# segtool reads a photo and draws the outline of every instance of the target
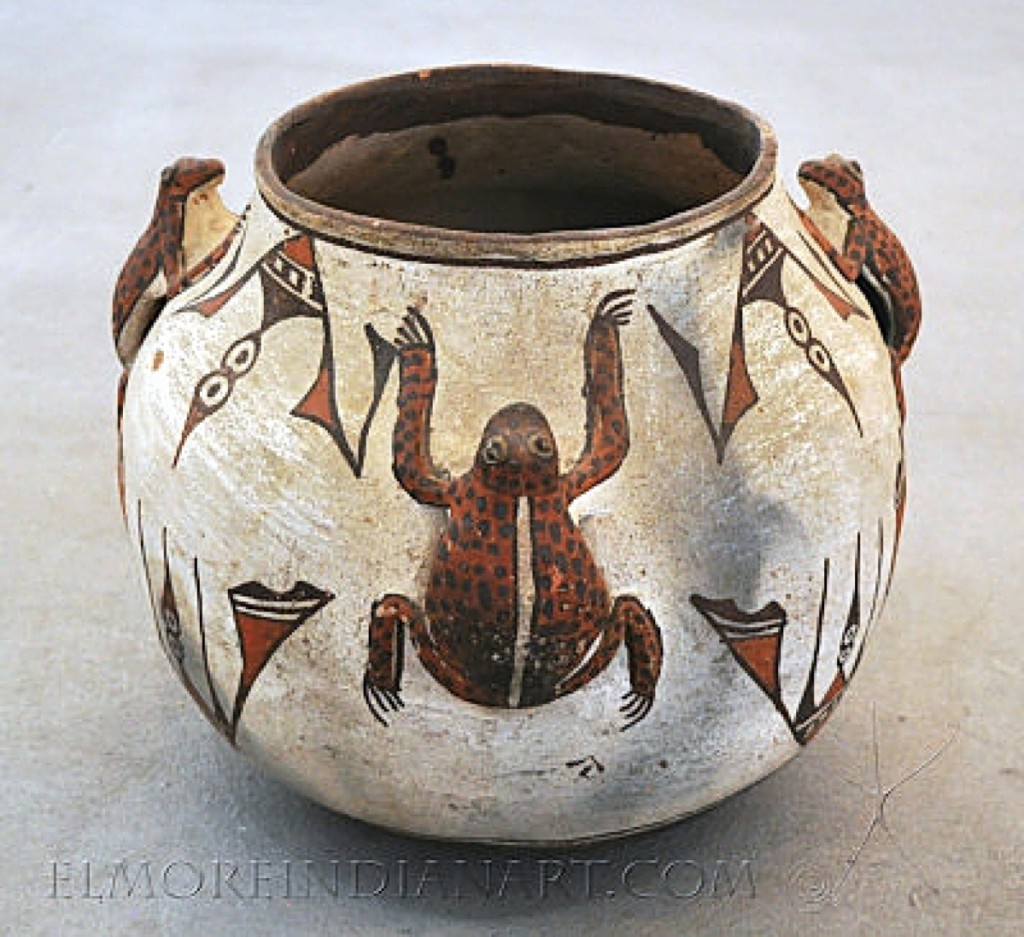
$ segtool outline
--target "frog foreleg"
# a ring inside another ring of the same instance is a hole
[[[434,339],[429,324],[419,311],[411,306],[398,329],[395,344],[398,349],[400,365],[398,412],[393,435],[393,470],[396,478],[403,488],[420,503],[436,506],[448,506],[452,482],[448,473],[434,464],[430,452],[430,420],[437,380]]]
[[[619,329],[630,322],[633,290],[619,290],[608,294],[600,303],[589,326],[584,349],[585,373],[584,395],[586,399],[586,441],[582,454],[565,478],[569,502],[614,474],[625,459],[629,448],[629,432],[624,397],[624,382]]]

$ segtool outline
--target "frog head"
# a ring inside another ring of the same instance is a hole
[[[810,200],[812,208],[819,207],[822,203],[834,200],[840,208],[848,210],[866,204],[863,172],[857,160],[847,159],[837,154],[832,154],[822,159],[805,161],[798,169],[798,180]]]
[[[527,403],[514,403],[499,410],[487,422],[477,452],[474,470],[485,486],[501,493],[514,496],[534,495],[551,491],[557,486],[559,471],[557,446],[548,421],[539,409]]]

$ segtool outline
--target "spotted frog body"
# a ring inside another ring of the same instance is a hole
[[[810,208],[804,216],[806,226],[832,262],[850,282],[861,282],[884,307],[886,338],[891,348],[895,365],[899,366],[908,357],[919,330],[921,318],[921,299],[913,266],[900,240],[880,218],[868,202],[862,170],[858,162],[833,154],[823,159],[804,162],[798,170],[798,179],[810,198]],[[827,214],[826,199],[831,199],[846,218],[846,233],[840,248],[825,236],[815,218]]]
[[[629,433],[624,401],[619,329],[630,320],[629,290],[607,295],[590,324],[585,345],[587,423],[583,454],[567,472],[560,474],[557,444],[545,415],[536,407],[520,402],[503,407],[487,420],[471,470],[456,478],[434,465],[430,455],[429,426],[437,377],[434,343],[429,324],[420,312],[410,309],[397,336],[400,362],[399,412],[393,439],[395,476],[417,502],[445,510],[446,520],[436,545],[422,605],[402,595],[385,595],[372,608],[364,696],[372,714],[386,725],[385,714],[401,707],[402,650],[406,629],[425,669],[453,694],[469,702],[491,707],[522,708],[542,705],[581,688],[606,668],[624,642],[628,654],[630,686],[622,707],[626,729],[645,717],[653,704],[662,656],[661,633],[650,612],[633,596],[612,597],[603,574],[568,510],[571,502],[615,473],[628,453]]]
[[[226,251],[228,242],[236,232],[236,217],[225,209],[216,191],[224,177],[224,166],[219,160],[187,157],[178,160],[162,171],[151,221],[131,252],[120,273],[113,297],[112,325],[116,348],[123,364],[130,364],[141,341],[165,303],[207,273]],[[193,265],[189,264],[189,248],[202,259]]]

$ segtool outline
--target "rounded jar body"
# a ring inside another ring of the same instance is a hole
[[[775,178],[773,139],[764,124],[734,106],[646,82],[511,69],[469,69],[384,80],[313,101],[272,126],[257,155],[258,192],[200,270],[185,278],[128,341],[122,423],[124,511],[165,652],[202,711],[234,746],[304,793],[336,810],[395,829],[435,837],[526,843],[576,842],[659,825],[708,806],[786,763],[815,734],[850,682],[889,586],[902,512],[902,405],[892,351],[877,323],[878,301],[829,257],[829,222],[841,209],[800,212]],[[351,124],[329,132],[337,113]],[[134,323],[142,300],[121,317]]]

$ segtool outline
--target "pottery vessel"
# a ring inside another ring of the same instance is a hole
[[[114,338],[125,370],[119,397],[122,507],[162,647],[196,705],[231,744],[300,791],[338,811],[398,830],[440,838],[567,844],[651,827],[703,809],[780,767],[816,733],[848,687],[888,592],[904,508],[903,406],[898,373],[916,334],[920,308],[910,261],[864,197],[859,165],[834,156],[801,167],[810,206],[801,211],[777,180],[772,129],[744,108],[680,88],[629,78],[512,67],[466,67],[386,78],[327,94],[289,112],[266,131],[255,156],[256,195],[238,218],[217,197],[223,167],[215,160],[180,160],[163,173],[152,221],[125,265],[114,298]]]

